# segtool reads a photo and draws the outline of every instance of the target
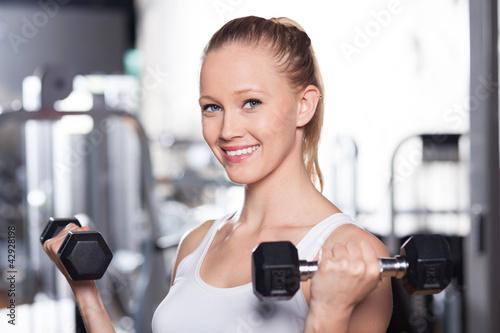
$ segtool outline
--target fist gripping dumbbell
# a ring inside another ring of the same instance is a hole
[[[427,236],[413,236],[404,243],[400,250],[400,255],[390,258],[379,258],[380,270],[381,277],[394,277],[402,280],[404,287],[409,294],[433,294],[441,292],[451,281],[452,271],[452,261],[449,246],[444,237],[437,235],[429,235]],[[252,255],[252,277],[254,293],[261,299],[288,300],[296,293],[300,286],[300,281],[305,281],[313,276],[318,268],[318,261],[311,262],[299,260],[297,250],[291,242],[263,242],[254,251]]]
[[[99,279],[103,276],[113,257],[112,253],[101,234],[95,231],[70,231],[67,235],[60,247],[57,254],[73,281],[82,280],[94,280]],[[40,238],[42,244],[55,236],[70,223],[73,223],[80,227],[82,227],[77,218],[50,218]]]

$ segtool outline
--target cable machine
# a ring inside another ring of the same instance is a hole
[[[35,306],[42,299],[55,299],[56,303],[60,300],[71,299],[67,285],[43,251],[38,239],[49,217],[77,216],[82,223],[102,233],[114,254],[114,258],[106,274],[98,283],[104,303],[115,325],[124,332],[146,332],[151,330],[151,320],[155,307],[167,293],[168,285],[162,252],[157,250],[156,239],[159,234],[158,208],[154,193],[155,181],[153,177],[148,142],[143,128],[135,116],[123,111],[114,111],[98,106],[89,111],[56,111],[52,106],[55,100],[64,98],[70,90],[72,77],[65,76],[63,71],[47,71],[42,79],[41,109],[33,112],[22,110],[0,114],[0,158],[3,178],[0,187],[3,191],[11,187],[10,198],[0,197],[0,206],[11,211],[10,215],[0,214],[2,232],[12,225],[16,226],[19,252],[19,274],[18,287],[24,296],[17,298],[20,303],[29,304],[32,312],[25,322],[30,332],[59,331],[67,328],[62,326],[47,328],[47,321],[57,325],[68,325],[59,320],[60,312],[54,311],[54,321],[47,320],[52,317],[48,312],[44,318],[38,318],[43,309]],[[83,326],[76,317],[76,332],[84,332]],[[43,325],[37,320],[44,320]]]
[[[464,322],[463,239],[470,231],[470,220],[468,212],[468,195],[469,191],[468,178],[469,165],[468,150],[468,136],[452,133],[413,135],[403,140],[397,147],[393,155],[391,166],[390,195],[391,207],[391,228],[386,243],[390,253],[396,252],[410,234],[441,234],[446,237],[451,249],[453,258],[453,282],[442,293],[430,296],[409,296],[395,289],[395,316],[407,318],[404,329],[413,332],[437,333],[435,332],[456,333],[463,332]]]

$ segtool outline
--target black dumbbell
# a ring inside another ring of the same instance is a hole
[[[83,280],[96,280],[101,278],[105,272],[111,261],[113,256],[111,251],[100,233],[95,231],[79,231],[71,232],[70,230],[60,247],[57,254],[73,281]],[[68,223],[73,223],[80,227],[82,227],[77,218],[50,218],[41,235],[40,239],[42,244],[49,239],[57,235]]]
[[[433,294],[441,292],[451,281],[452,271],[452,261],[449,246],[444,237],[439,235],[412,236],[401,246],[400,255],[391,258],[379,258],[380,270],[381,277],[393,277],[401,279],[407,292],[413,295],[422,294]],[[263,242],[254,251],[252,255],[252,277],[254,293],[261,299],[288,300],[296,293],[300,286],[300,281],[304,281],[312,277],[318,268],[318,261],[311,262],[299,260],[297,250],[291,242],[285,241],[281,242]]]

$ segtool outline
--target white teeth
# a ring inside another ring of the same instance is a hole
[[[230,156],[238,156],[250,153],[258,149],[259,145],[257,145],[255,146],[243,149],[239,149],[235,151],[226,151],[226,153]]]

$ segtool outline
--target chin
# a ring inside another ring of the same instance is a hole
[[[229,180],[233,183],[239,185],[244,185],[248,184],[248,180],[247,182],[244,177],[232,177],[228,175]]]
[[[226,173],[228,177],[231,181],[232,182],[239,185],[246,185],[254,183],[259,180],[258,179],[255,175],[246,175],[231,173]]]

